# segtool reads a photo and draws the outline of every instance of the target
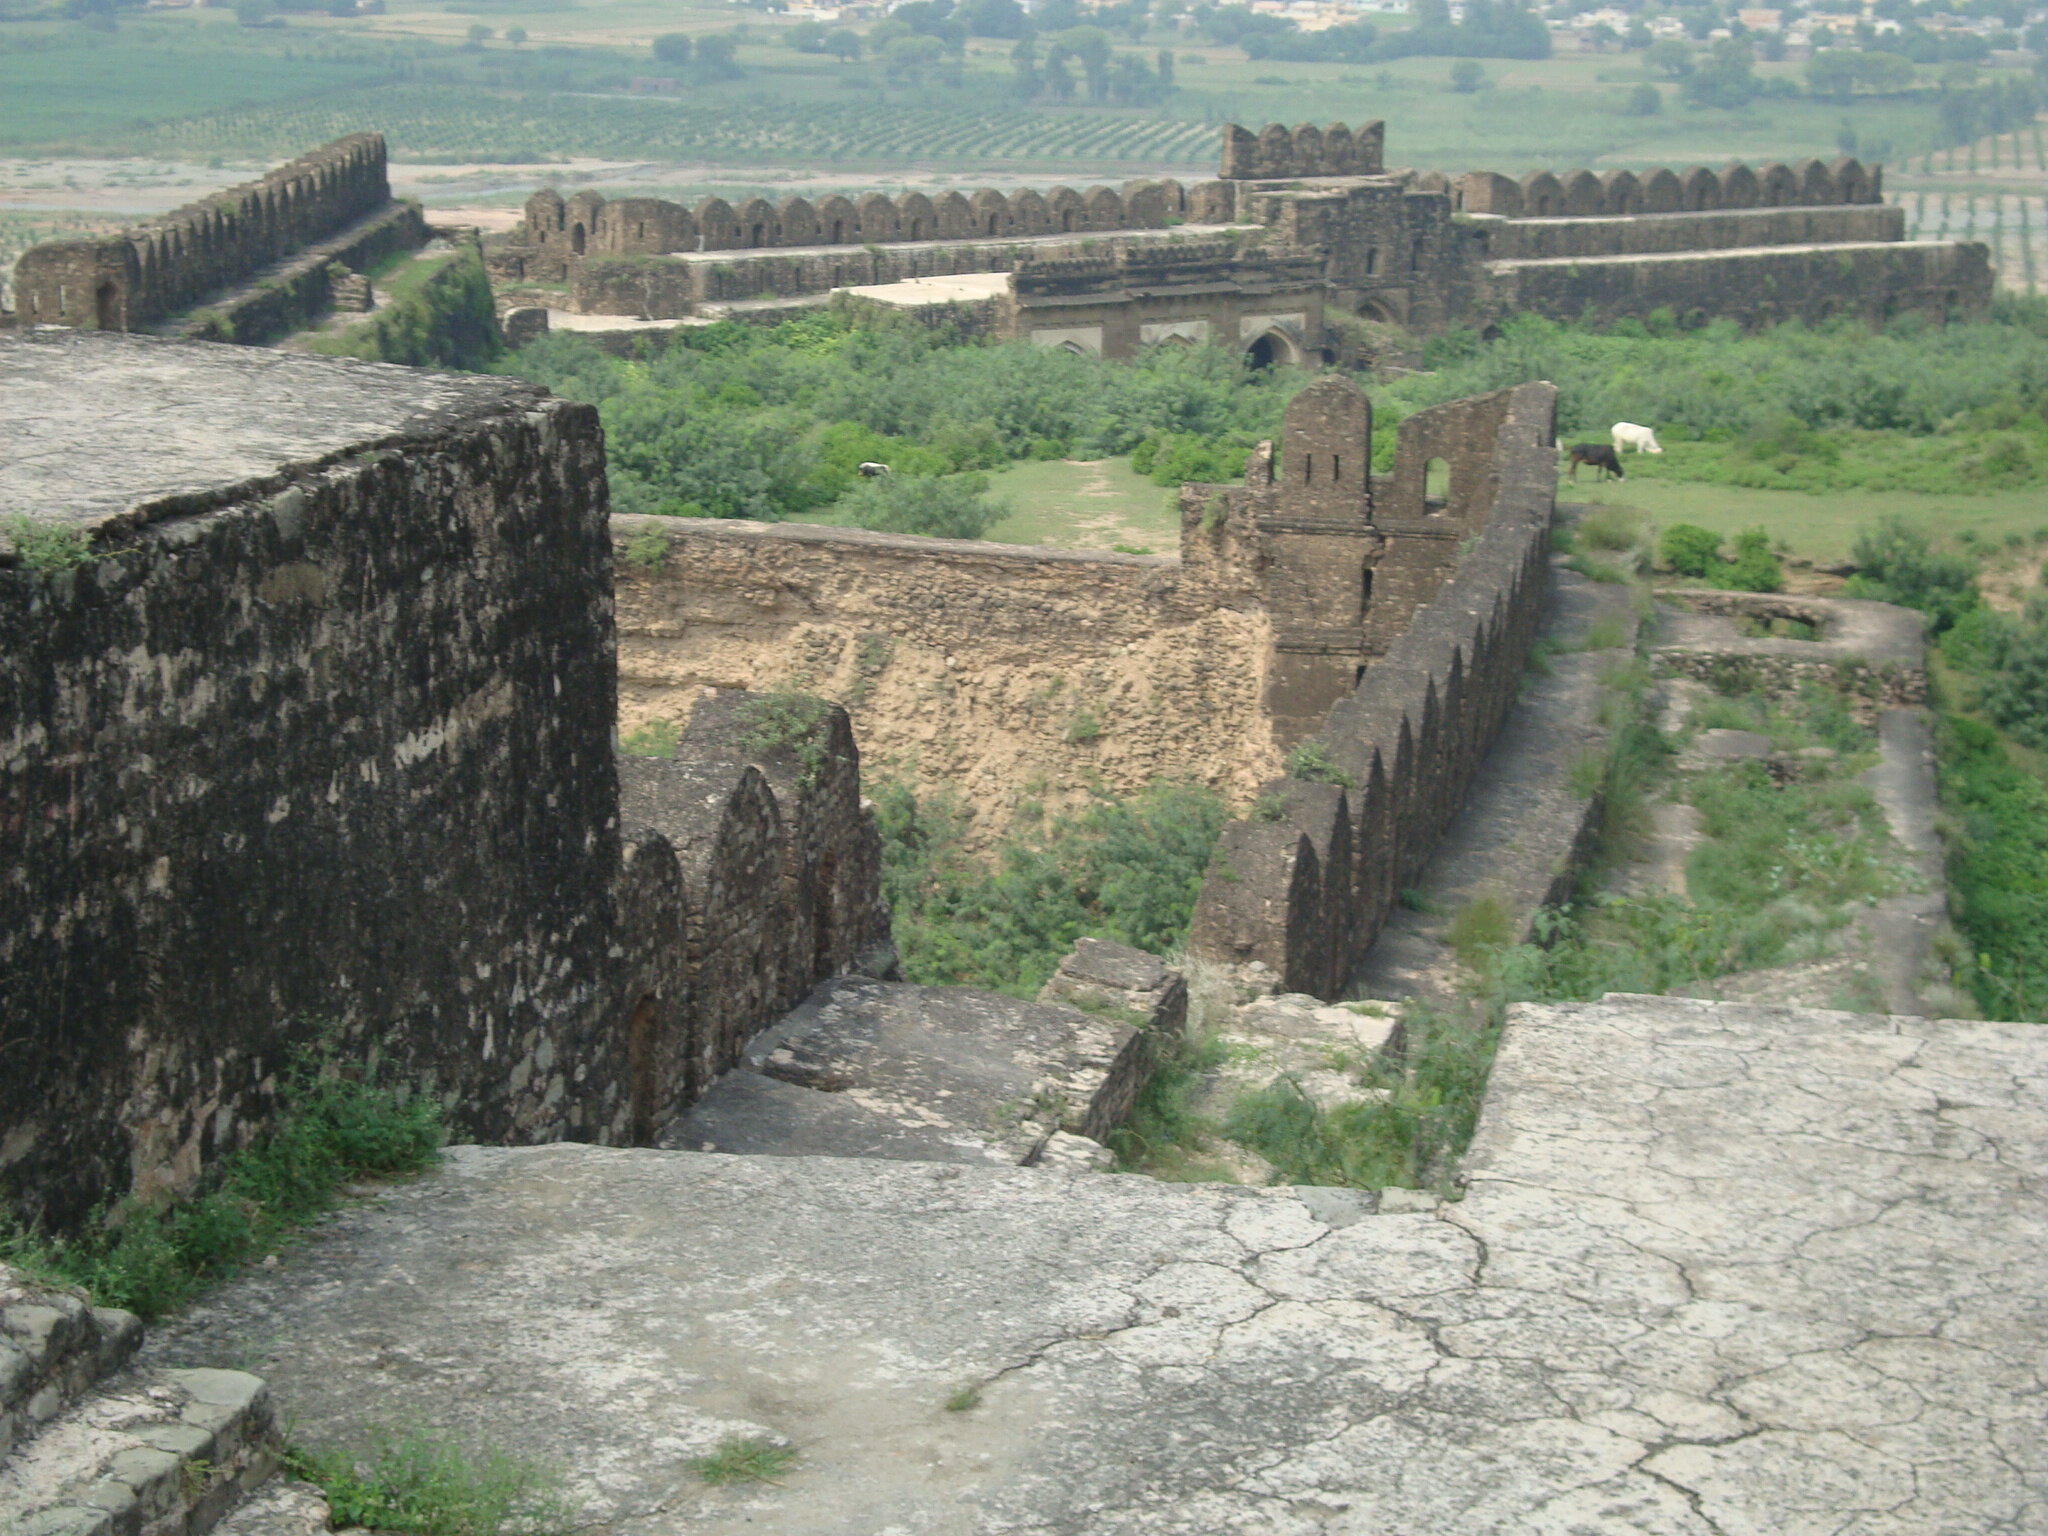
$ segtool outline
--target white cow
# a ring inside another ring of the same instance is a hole
[[[1663,451],[1652,428],[1620,421],[1611,427],[1612,445],[1617,455],[1631,448],[1638,452],[1661,454]]]
[[[874,478],[891,475],[890,467],[883,463],[871,461],[861,462],[857,467],[857,473],[864,478]]]

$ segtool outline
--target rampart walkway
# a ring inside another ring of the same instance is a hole
[[[442,1173],[349,1214],[322,1238],[152,1341],[158,1359],[221,1360],[250,1348],[304,1440],[354,1439],[371,1423],[428,1423],[469,1441],[561,1462],[598,1528],[614,1533],[1027,1533],[1031,1536],[1364,1532],[1899,1536],[2038,1531],[2048,1519],[2048,1456],[2039,1429],[2048,1036],[2036,1025],[1912,1020],[1619,996],[1601,1004],[1518,1008],[1509,1021],[1464,1202],[1421,1213],[1369,1215],[1370,1199],[1334,1192],[1167,1186],[1136,1178],[941,1164],[552,1147],[456,1150]],[[727,1434],[787,1435],[802,1459],[778,1484],[712,1491],[686,1465]],[[978,1384],[979,1407],[948,1413],[948,1397]]]

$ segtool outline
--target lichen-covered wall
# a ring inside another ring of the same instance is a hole
[[[1248,575],[1233,562],[1206,559],[1191,567],[1171,559],[915,538],[807,525],[624,516],[612,519],[619,549],[658,534],[665,548],[656,566],[619,560],[620,718],[628,733],[652,719],[688,719],[706,687],[805,688],[846,705],[869,771],[904,773],[957,787],[984,835],[1004,827],[1018,803],[1078,804],[1092,780],[1126,791],[1163,777],[1206,783],[1240,805],[1279,762],[1262,707],[1269,627]]]
[[[5,408],[42,447],[97,434],[101,464],[9,466],[0,486],[48,527],[95,537],[99,559],[49,570],[0,540],[0,1114],[0,1201],[19,1215],[63,1227],[112,1194],[186,1189],[267,1121],[293,1055],[325,1040],[341,1062],[375,1057],[442,1102],[458,1135],[486,1140],[647,1142],[767,1023],[829,974],[891,966],[875,829],[861,802],[858,755],[843,711],[761,716],[745,694],[701,704],[674,761],[618,760],[612,578],[602,440],[595,412],[506,381],[220,347],[53,331],[4,340]],[[209,391],[203,425],[165,394]],[[193,439],[168,450],[151,436],[182,422]],[[135,503],[135,487],[187,486]]]
[[[1263,787],[1257,816],[1226,825],[1202,888],[1190,936],[1190,950],[1222,963],[1267,965],[1286,990],[1339,996],[1398,895],[1461,807],[1471,780],[1512,702],[1542,610],[1555,486],[1555,388],[1530,384],[1423,412],[1403,423],[1403,453],[1435,457],[1453,441],[1466,445],[1452,468],[1467,484],[1450,514],[1470,530],[1453,568],[1351,690],[1333,702],[1315,739],[1329,768],[1314,781],[1285,776]],[[1402,466],[1387,494],[1401,497]]]
[[[612,646],[601,435],[593,411],[494,383],[433,432],[214,494],[150,519],[127,547],[75,571],[0,570],[0,821],[12,846],[0,887],[0,1030],[11,1068],[0,1083],[0,1189],[29,1209],[70,1217],[108,1189],[181,1186],[264,1111],[290,1048],[330,1028],[399,1062],[442,1094],[467,1135],[602,1135],[622,1086],[586,1046],[604,974],[619,853],[611,731]]]

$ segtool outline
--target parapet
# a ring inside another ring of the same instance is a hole
[[[1394,473],[1365,510],[1390,546],[1442,544],[1456,563],[1381,655],[1360,667],[1355,685],[1338,699],[1295,763],[1301,773],[1266,785],[1257,817],[1226,825],[1196,905],[1190,951],[1225,964],[1264,964],[1285,990],[1337,997],[1382,926],[1401,886],[1418,870],[1463,802],[1468,785],[1514,698],[1547,589],[1548,532],[1555,494],[1555,388],[1538,382],[1433,408],[1403,421]],[[1453,482],[1442,498],[1428,494],[1427,462],[1449,457]],[[1304,470],[1291,436],[1282,472]],[[1351,414],[1353,431],[1370,420]]]
[[[588,255],[640,255],[981,239],[1158,228],[1181,221],[1188,212],[1187,191],[1178,180],[1164,179],[1085,189],[950,191],[935,199],[917,191],[891,198],[874,193],[852,200],[834,194],[815,203],[802,197],[746,200],[736,207],[723,198],[706,197],[693,208],[653,198],[608,200],[590,191],[566,200],[555,189],[542,189],[527,200],[523,222],[504,243],[561,258]]]
[[[1450,185],[1454,211],[1517,218],[1572,218],[1781,207],[1882,203],[1882,167],[1867,168],[1851,156],[1828,164],[1812,158],[1795,166],[1773,163],[1756,170],[1737,162],[1717,171],[1699,165],[1682,169],[1532,172],[1518,180],[1490,171],[1469,172]]]
[[[1223,129],[1220,176],[1223,180],[1268,180],[1320,177],[1377,175],[1383,171],[1384,122],[1375,120],[1354,130],[1340,123],[1322,129],[1308,123],[1291,128],[1271,123],[1255,134],[1236,123]]]
[[[259,180],[233,187],[104,240],[50,242],[30,249],[17,262],[13,281],[17,325],[61,325],[78,329],[134,330],[181,311],[242,280],[280,258],[328,238],[390,203],[383,135],[367,132],[347,135],[271,171]]]

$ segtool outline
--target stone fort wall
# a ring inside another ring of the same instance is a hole
[[[1543,608],[1555,487],[1555,389],[1532,384],[1436,408],[1402,423],[1403,436],[1419,421],[1409,470],[1449,454],[1454,494],[1423,514],[1455,523],[1462,552],[1437,567],[1442,579],[1406,612],[1401,630],[1330,706],[1313,737],[1329,769],[1315,779],[1281,777],[1263,786],[1256,814],[1225,827],[1200,895],[1190,936],[1190,950],[1217,961],[1268,966],[1285,990],[1339,997],[1391,909],[1464,802],[1468,787],[1516,695]],[[1256,487],[1234,497],[1227,522],[1240,528],[1273,518]],[[1375,523],[1413,517],[1418,486],[1396,470],[1391,515],[1374,508]],[[1310,596],[1328,604],[1346,602],[1356,561],[1329,560],[1322,567],[1345,578]],[[1305,421],[1302,435],[1319,449],[1338,440],[1321,422]],[[1318,462],[1289,449],[1280,473],[1305,474]],[[1342,655],[1303,657],[1322,665],[1324,688],[1334,679]],[[1329,509],[1342,494],[1325,467]],[[1218,491],[1191,487],[1190,502],[1214,497]],[[1302,534],[1328,542],[1332,533]]]
[[[1511,393],[1432,408],[1402,422],[1393,472],[1370,475],[1371,405],[1354,384],[1333,376],[1308,387],[1290,404],[1280,442],[1255,451],[1243,485],[1183,489],[1179,559],[935,540],[808,525],[638,516],[613,518],[614,545],[635,555],[619,565],[620,715],[629,729],[657,720],[688,720],[718,688],[808,689],[847,708],[869,764],[957,790],[984,840],[1004,830],[1016,815],[1083,804],[1093,782],[1127,793],[1161,778],[1200,782],[1247,809],[1295,744],[1321,731],[1330,712],[1379,666],[1462,568],[1460,552],[1502,518],[1500,441]]]
[[[337,236],[349,226],[387,209],[391,203],[383,135],[369,132],[348,135],[272,171],[256,181],[231,188],[106,239],[51,242],[33,247],[18,259],[13,280],[15,325],[62,325],[81,329],[140,330],[246,281],[262,269],[294,253]]]
[[[1882,172],[1848,156],[1831,163],[1532,173],[1518,179],[1480,170],[1459,176],[1384,167],[1384,124],[1224,129],[1220,175],[1215,181],[1134,183],[1123,188],[827,200],[680,205],[541,192],[530,201],[524,225],[491,251],[499,281],[567,281],[571,311],[672,318],[765,310],[759,301],[972,273],[1013,274],[1009,308],[996,318],[996,334],[1061,346],[1087,333],[1089,347],[1120,357],[1165,337],[1194,335],[1293,358],[1324,354],[1323,303],[1426,332],[1530,311],[1556,317],[1732,313],[1748,324],[1850,311],[1878,319],[1910,309],[1939,316],[1983,307],[1991,290],[1989,258],[1978,246],[1905,243],[1902,211],[1882,203]],[[1231,242],[1222,269],[1154,270],[1185,224],[1198,243]],[[1627,269],[1537,274],[1522,269],[1538,261],[1596,262]],[[1282,310],[1294,319],[1275,342],[1243,319]],[[1097,267],[1130,266],[1126,279],[1106,286]],[[1097,313],[1049,319],[1033,311],[1063,306]],[[1260,303],[1281,270],[1293,291]],[[1897,247],[1880,260],[1857,252],[1877,243]]]
[[[688,765],[614,762],[615,651],[602,439],[594,412],[507,382],[137,338],[50,331],[4,339],[9,414],[50,447],[69,429],[97,444],[89,476],[15,465],[5,490],[29,511],[122,465],[171,488],[90,524],[104,557],[74,570],[37,570],[0,542],[0,821],[10,853],[0,885],[0,1194],[17,1213],[64,1225],[111,1193],[183,1188],[264,1122],[293,1051],[329,1034],[441,1098],[462,1135],[483,1140],[643,1141],[816,980],[887,948],[873,829],[860,807],[857,758],[843,713],[761,739],[734,698],[693,722]],[[408,425],[276,465],[283,401],[350,420],[383,420],[396,400]],[[161,413],[205,402],[193,461],[222,467],[187,490],[157,461]]]
[[[1270,628],[1249,572],[1223,562],[935,540],[819,526],[620,515],[611,520],[617,549],[658,533],[666,546],[657,565],[622,558],[617,568],[621,725],[629,732],[655,720],[687,720],[693,733],[708,689],[805,689],[845,706],[869,765],[956,788],[984,839],[1007,827],[1021,801],[1061,810],[1083,803],[1091,781],[1129,792],[1161,777],[1200,781],[1241,806],[1280,763],[1263,712]]]

